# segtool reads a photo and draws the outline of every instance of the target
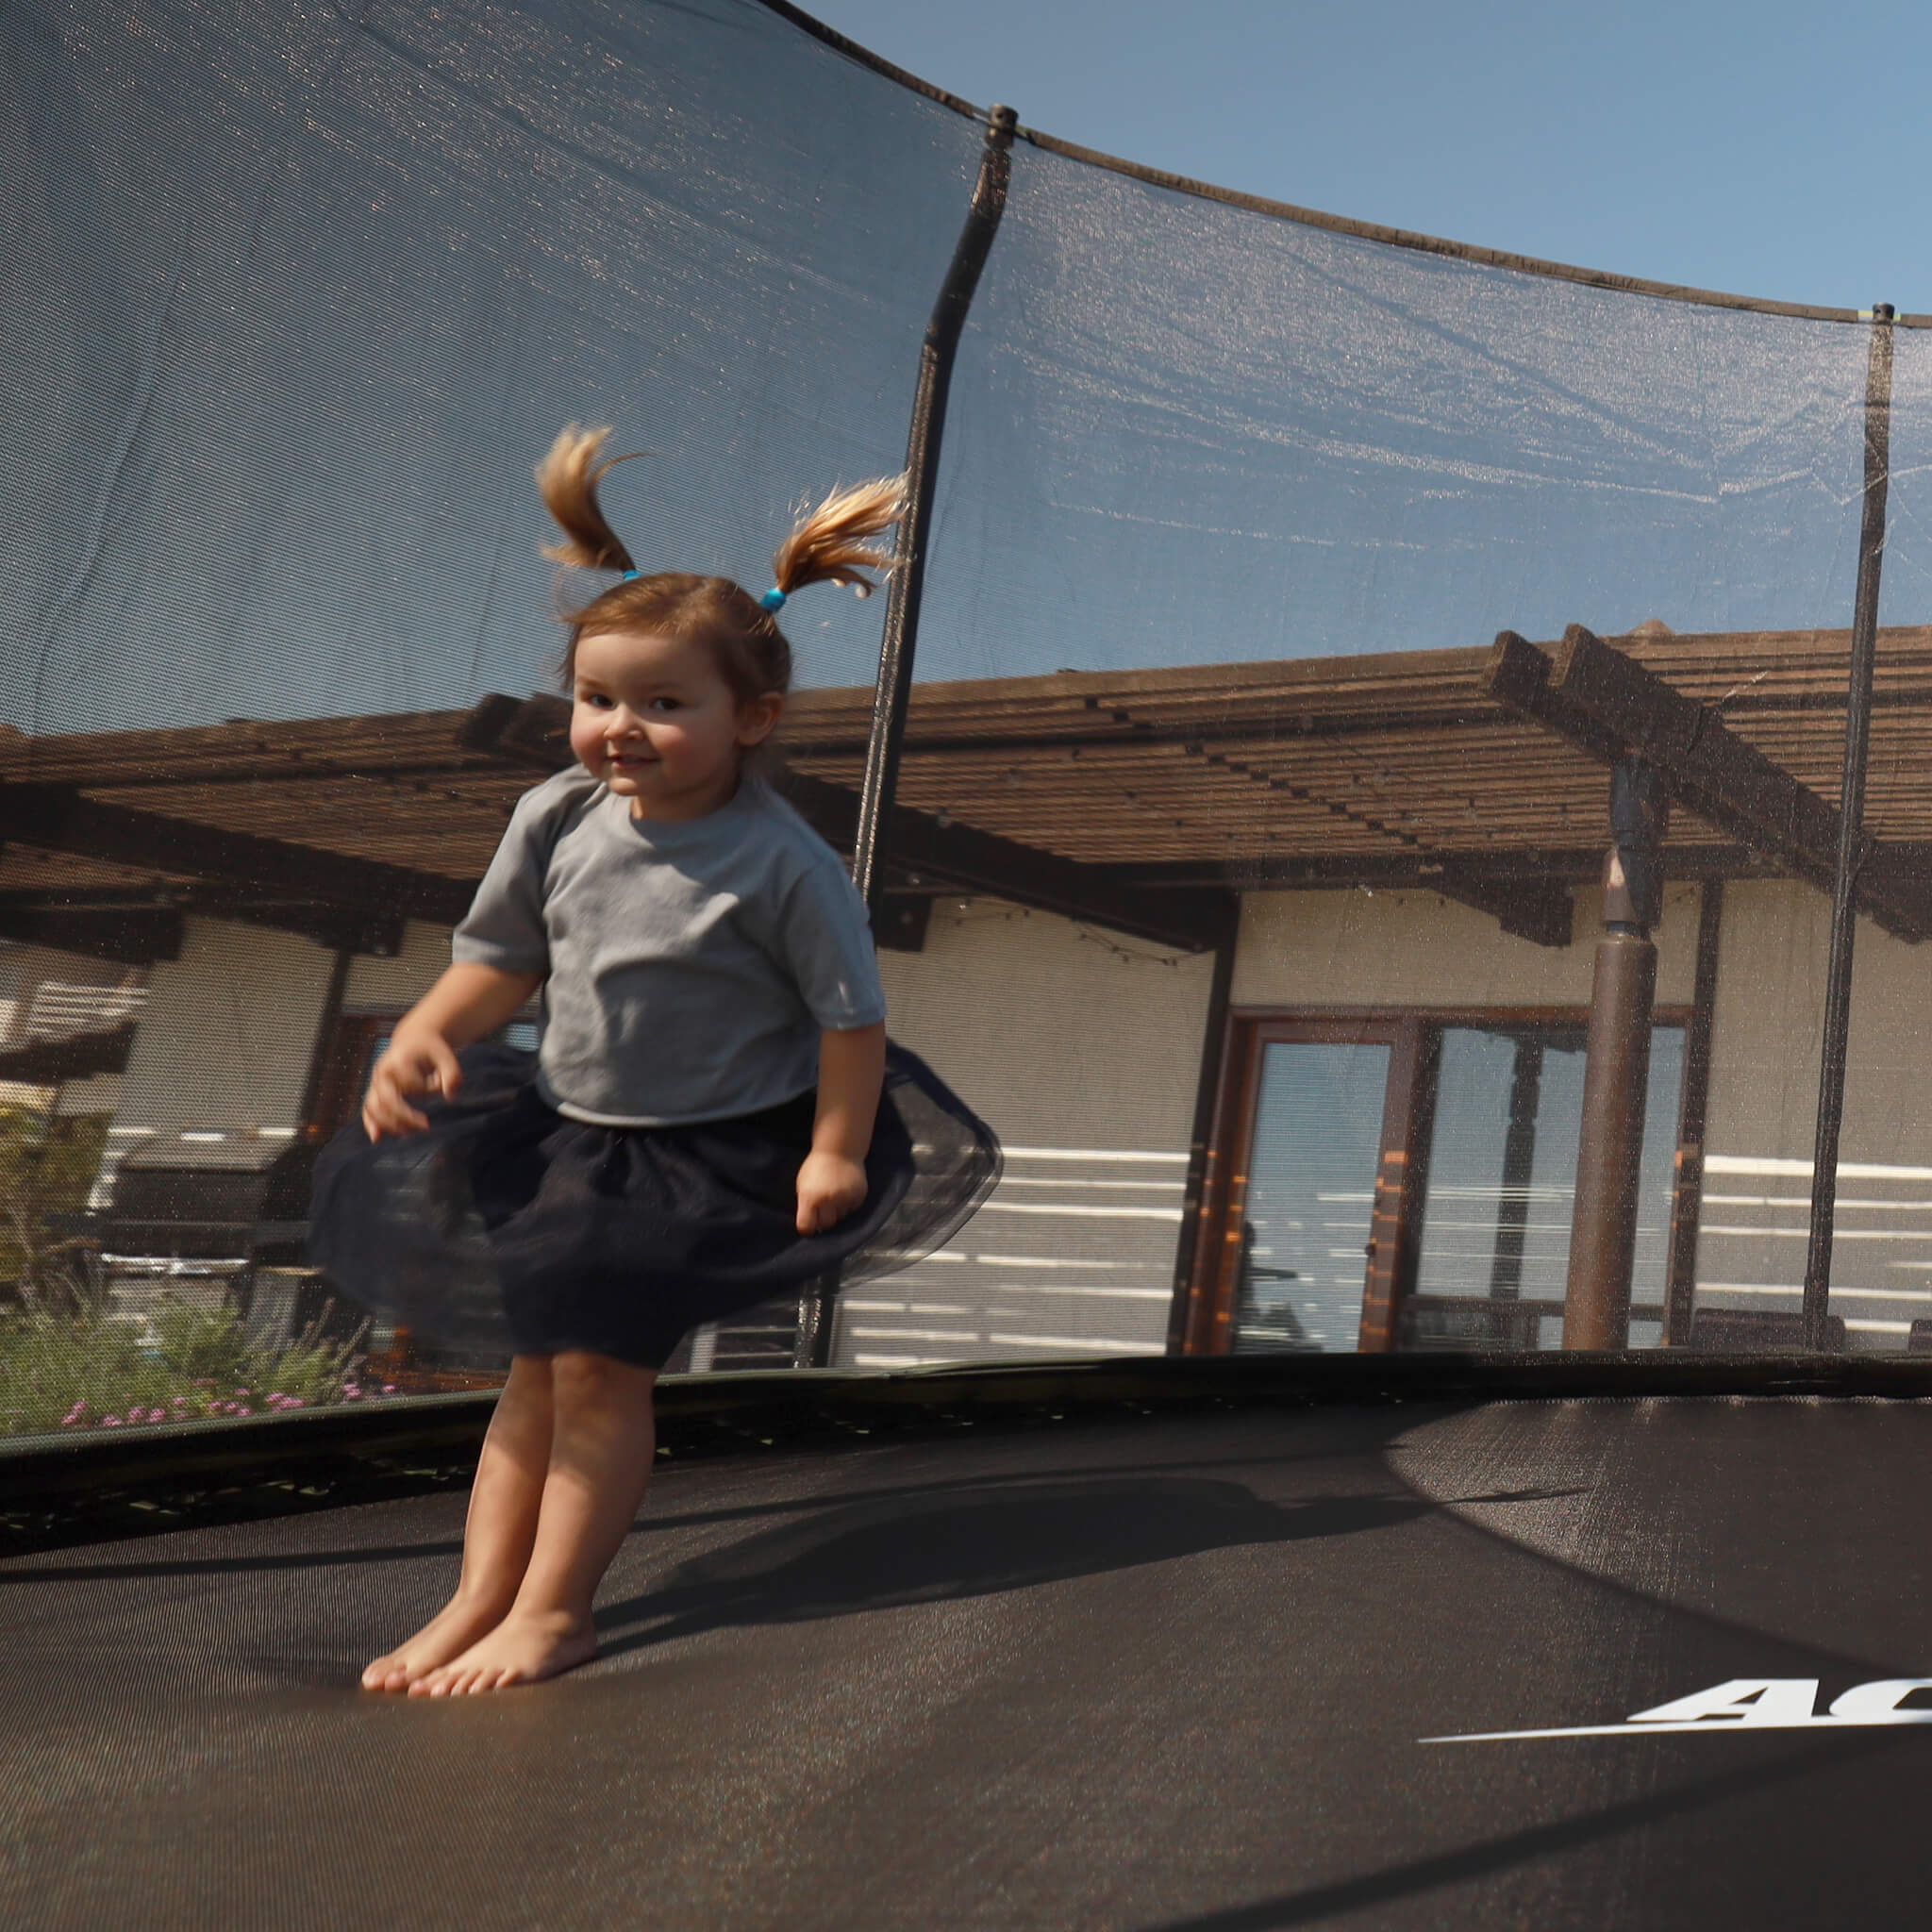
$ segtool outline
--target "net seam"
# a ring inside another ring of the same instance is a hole
[[[785,0],[757,0],[760,6],[838,53],[890,80],[967,118],[982,121],[987,117],[984,110],[950,92],[938,87],[895,65]]]
[[[1394,246],[1607,290],[1698,305],[1835,323],[1870,323],[1870,314],[1855,309],[1790,303],[1664,283],[1562,263],[1341,216],[1221,187],[1107,154],[1023,125],[1016,136],[1039,149],[1177,192],[1271,217]],[[1894,318],[1895,327],[1932,327],[1932,315],[1899,315]]]

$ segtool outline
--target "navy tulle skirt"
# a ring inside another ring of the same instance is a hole
[[[867,1168],[868,1199],[835,1229],[807,1237],[796,1233],[795,1174],[809,1147],[816,1103],[811,1093],[758,1113],[696,1124],[623,1129],[588,1124],[558,1114],[536,1090],[536,1056],[492,1042],[462,1051],[463,1083],[455,1098],[419,1100],[428,1129],[372,1144],[358,1122],[342,1129],[319,1158],[309,1251],[347,1298],[433,1342],[466,1352],[545,1354],[580,1349],[660,1368],[687,1331],[828,1275],[846,1285],[888,1273],[943,1246],[993,1189],[1002,1162],[996,1137],[916,1056],[893,1044]]]

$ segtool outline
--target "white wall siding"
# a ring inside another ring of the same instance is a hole
[[[833,1358],[839,1366],[893,1367],[945,1360],[1030,1359],[1162,1352],[1165,1345],[1187,1158],[1213,961],[1082,928],[1062,919],[984,901],[939,901],[922,954],[882,953],[893,1036],[924,1057],[999,1131],[1008,1153],[1007,1173],[993,1197],[943,1255],[841,1295]]]
[[[0,942],[0,1048],[20,1045],[31,1040],[54,1040],[111,1027],[140,1014],[147,970],[42,946]]]
[[[1824,895],[1798,883],[1770,880],[1733,882],[1725,891],[1697,1273],[1699,1308],[1798,1310],[1805,1265],[1829,919]],[[1862,920],[1857,926],[1832,1282],[1832,1312],[1844,1317],[1853,1347],[1903,1348],[1913,1319],[1932,1318],[1932,952],[1897,941]]]

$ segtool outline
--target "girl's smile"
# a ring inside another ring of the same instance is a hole
[[[629,798],[634,818],[677,820],[701,817],[725,804],[737,791],[742,754],[770,735],[783,708],[783,695],[771,691],[742,704],[724,676],[712,652],[703,641],[649,634],[605,632],[583,637],[576,646],[570,743],[577,759],[618,795]]]

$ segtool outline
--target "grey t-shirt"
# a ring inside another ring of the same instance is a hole
[[[838,857],[768,785],[750,777],[719,811],[682,823],[633,819],[627,803],[577,765],[525,793],[451,948],[454,959],[547,976],[538,1084],[546,1101],[566,1116],[606,1125],[657,1125],[741,1115],[793,1098],[816,1083],[819,1031],[859,1028],[883,1021],[886,1010],[864,906]]]

